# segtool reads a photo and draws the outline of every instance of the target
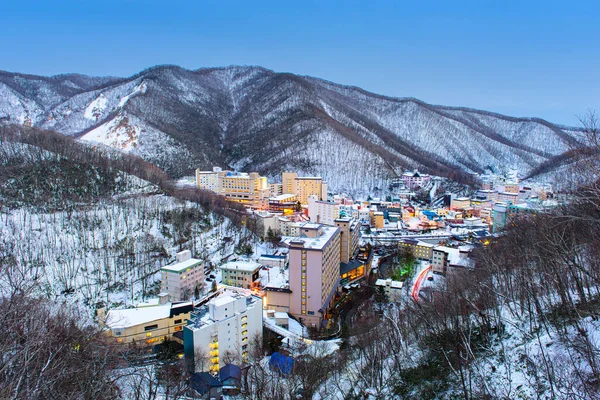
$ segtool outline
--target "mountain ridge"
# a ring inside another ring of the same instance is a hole
[[[372,93],[355,86],[338,84],[321,78],[277,72],[263,67],[247,66],[212,67],[193,70],[171,65],[161,65],[148,68],[127,78],[93,77],[77,74],[64,74],[46,77],[0,71],[0,121],[30,125],[52,130],[90,142],[131,152],[157,164],[174,176],[188,174],[195,168],[209,168],[213,165],[260,172],[273,177],[286,169],[325,176],[332,188],[355,193],[385,187],[391,178],[408,168],[417,168],[423,171],[466,181],[471,173],[515,167],[525,175],[550,159],[564,153],[577,142],[573,134],[580,129],[551,123],[541,118],[512,117],[479,109],[433,105],[412,97],[393,97]]]

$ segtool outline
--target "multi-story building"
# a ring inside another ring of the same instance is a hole
[[[273,212],[282,213],[285,215],[289,215],[296,211],[298,200],[297,196],[294,194],[287,193],[272,197],[268,198],[268,205],[269,211]]]
[[[110,310],[102,322],[108,329],[107,333],[117,342],[125,344],[134,343],[138,345],[152,345],[156,343],[171,339],[174,333],[182,330],[193,309],[193,304],[189,302],[172,303],[167,301],[168,296],[164,294],[154,301],[143,304],[139,304],[134,308]]]
[[[427,174],[422,174],[415,170],[415,171],[411,172],[407,172],[403,173],[401,179],[405,186],[409,189],[413,189],[418,187],[422,187],[431,181],[431,176]]]
[[[198,169],[196,171],[196,181],[198,188],[211,191],[217,193],[218,193],[219,184],[218,173],[222,171],[220,167],[213,167],[213,171],[202,171]]]
[[[282,175],[282,193],[285,193],[298,194],[298,191],[296,179],[298,176],[298,174],[294,172],[283,172]]]
[[[308,197],[312,195],[318,196],[319,200],[327,200],[327,183],[323,181],[322,177],[297,177],[295,179],[297,190],[298,200],[304,205],[308,205]]]
[[[432,256],[432,251],[435,246],[431,244],[424,242],[412,239],[404,239],[399,241],[399,248],[400,250],[404,249],[411,252],[417,259],[426,260],[431,260]]]
[[[195,371],[209,371],[215,373],[226,364],[226,357],[237,359],[239,363],[246,361],[250,343],[255,337],[261,340],[262,334],[262,322],[263,316],[261,299],[244,290],[237,290],[228,288],[204,305],[195,309],[191,315],[188,323],[184,328],[184,353],[186,358]]]
[[[360,230],[358,222],[349,218],[344,218],[334,220],[335,226],[340,227],[340,262],[344,263],[348,263],[355,253],[358,248],[360,234]]]
[[[320,323],[329,317],[328,313],[339,282],[340,260],[340,228],[308,223],[303,226],[299,237],[293,238],[289,241],[289,288],[290,292],[289,312],[308,326],[320,327]]]
[[[196,288],[202,291],[205,279],[204,272],[204,263],[200,259],[191,258],[191,253],[188,249],[176,254],[177,263],[161,268],[161,291],[168,294],[173,301],[187,300],[192,297]]]
[[[507,220],[507,214],[508,204],[500,202],[494,204],[493,211],[493,233],[497,232],[501,230],[506,226]]]
[[[266,202],[270,193],[266,177],[262,177],[257,172],[246,173],[242,173],[227,171],[223,171],[219,173],[219,188],[218,193],[224,196],[229,200],[241,203],[247,206],[261,208],[266,206]]]
[[[466,248],[467,247],[452,248],[444,246],[437,246],[433,249],[431,262],[433,274],[434,273],[446,275],[449,267],[472,267],[472,262],[469,258],[470,249]]]
[[[466,208],[470,207],[470,198],[466,197],[456,197],[458,198],[453,198],[451,201],[451,209],[454,210],[462,210]]]
[[[378,229],[383,229],[385,225],[384,217],[384,213],[380,211],[373,211],[373,209],[370,213],[370,223],[371,227]]]
[[[518,203],[519,197],[518,191],[517,193],[507,192],[498,192],[496,197],[498,202],[501,202],[510,204],[514,204]]]
[[[261,265],[253,261],[232,261],[224,264],[219,267],[222,272],[222,283],[232,286],[249,289],[253,288],[257,286],[255,282],[258,281]]]
[[[527,204],[521,203],[522,204],[509,205],[507,211],[507,221],[512,221],[524,219],[532,217],[536,215],[539,211],[539,210],[527,206]]]
[[[269,185],[270,197],[273,197],[278,196],[283,194],[283,185],[280,183],[270,183]]]
[[[335,220],[340,217],[340,212],[341,206],[333,202],[327,201],[321,201],[317,195],[312,195],[308,197],[308,215],[312,223],[319,223],[327,225],[334,226],[335,224]]]

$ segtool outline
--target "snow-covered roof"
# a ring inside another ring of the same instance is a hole
[[[168,304],[150,307],[133,308],[129,309],[110,310],[107,315],[106,321],[106,325],[112,328],[126,328],[170,317],[171,304],[169,302]]]
[[[224,294],[224,295],[219,296],[211,301],[214,305],[218,307],[223,306],[232,302],[236,300],[232,297],[232,296]]]
[[[284,201],[292,199],[298,197],[294,194],[282,194],[277,196],[271,197],[268,199],[271,201]]]
[[[259,268],[260,268],[260,264],[254,261],[246,261],[240,260],[242,261],[234,261],[228,262],[220,266],[219,268],[225,270],[225,269],[230,270],[237,270],[241,271],[252,272]]]
[[[324,248],[325,246],[331,239],[341,228],[331,226],[321,225],[321,229],[322,233],[321,236],[315,237],[285,237],[282,241],[288,245],[293,242],[298,243],[303,242],[303,247],[306,249],[313,249],[320,250]]]
[[[190,259],[174,264],[161,268],[161,270],[173,272],[181,272],[186,269],[198,265],[196,264],[202,263],[202,260],[196,259],[194,258],[190,258]]]

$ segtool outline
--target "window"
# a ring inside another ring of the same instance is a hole
[[[151,325],[144,327],[144,331],[149,331],[153,330],[158,329],[158,325],[156,324],[152,325]]]
[[[173,322],[176,324],[181,324],[182,323],[182,319],[178,319]]]

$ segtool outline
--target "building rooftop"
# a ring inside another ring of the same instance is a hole
[[[286,237],[281,241],[288,245],[292,243],[299,244],[303,244],[304,249],[312,249],[319,250],[323,249],[332,238],[341,228],[331,226],[315,224],[310,224],[320,226],[323,235],[314,238],[310,237]]]
[[[147,323],[169,317],[171,316],[171,307],[185,307],[193,305],[189,302],[173,304],[169,303],[162,305],[148,306],[126,309],[109,310],[105,323],[109,328],[125,328]]]
[[[245,261],[234,261],[228,262],[224,264],[219,267],[220,269],[235,270],[250,272],[252,272],[259,268],[260,268],[260,264],[254,261]]]
[[[203,261],[198,259],[192,258],[189,259],[175,264],[174,264],[162,267],[161,270],[173,272],[181,272],[186,269],[194,266],[202,262]]]

